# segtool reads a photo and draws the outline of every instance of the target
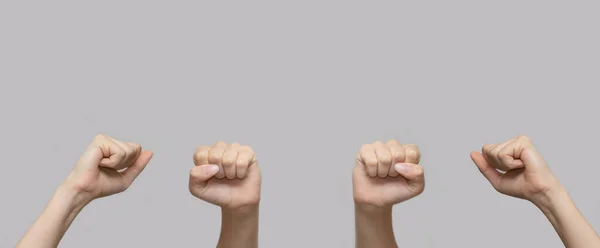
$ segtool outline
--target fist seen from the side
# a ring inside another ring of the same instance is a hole
[[[142,147],[138,144],[129,142],[120,141],[103,134],[96,136],[76,164],[72,171],[64,182],[68,187],[75,190],[78,194],[82,195],[85,201],[90,201],[94,199],[107,196],[125,191],[133,182],[144,169],[154,154],[150,151],[142,151]]]
[[[353,172],[353,191],[355,203],[378,207],[388,207],[412,198],[420,194],[424,191],[424,169],[418,164],[420,160],[420,152],[417,146],[412,144],[403,145],[395,140],[391,140],[385,143],[379,141],[372,144],[363,145],[358,154]]]
[[[537,150],[529,138],[525,136],[520,136],[499,144],[490,144],[483,146],[482,152],[472,152],[471,157],[478,168],[496,190],[503,194],[535,202],[543,197],[544,194],[560,186],[558,181],[551,172],[546,162],[542,156]]]
[[[261,181],[261,175],[256,158],[255,154],[252,148],[248,146],[243,146],[237,143],[229,144],[222,142],[218,142],[212,146],[201,146],[197,148],[193,158],[195,165],[190,172],[189,188],[192,195],[209,203],[228,209],[238,209],[243,207],[254,206],[258,205],[260,201]]]

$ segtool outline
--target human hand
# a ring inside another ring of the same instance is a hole
[[[543,199],[548,192],[561,187],[559,183],[550,170],[546,162],[542,156],[537,150],[529,138],[525,136],[519,136],[500,144],[490,144],[483,146],[482,152],[472,152],[470,156],[480,171],[497,191],[503,194],[514,197],[528,200],[535,203]]]
[[[221,207],[225,209],[238,209],[251,206],[256,206],[260,203],[261,175],[257,162],[255,154],[251,147],[242,145],[235,143],[229,145],[223,142],[218,142],[211,147],[203,146],[198,147],[194,155],[194,161],[195,165],[191,170],[190,174],[189,187],[191,194],[202,200]]]
[[[150,151],[142,151],[142,147],[138,144],[127,142],[123,142],[103,134],[98,134],[94,139],[80,158],[71,172],[63,184],[67,188],[76,192],[83,202],[89,202],[95,199],[107,196],[125,191],[133,182],[144,169],[154,154]]]
[[[410,199],[420,194],[424,191],[424,169],[418,164],[420,161],[420,152],[416,145],[411,144],[405,145],[401,145],[397,140],[391,140],[385,143],[379,141],[372,144],[363,145],[357,157],[353,173],[353,187],[355,204],[378,207],[389,207],[393,205]]]

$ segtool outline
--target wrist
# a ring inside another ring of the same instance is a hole
[[[63,183],[57,189],[53,197],[53,199],[69,207],[69,209],[76,211],[80,210],[92,201],[94,199],[90,195],[84,192],[81,192],[76,189],[75,188]]]
[[[555,211],[555,209],[561,204],[571,199],[570,198],[565,188],[562,185],[558,184],[545,191],[540,193],[530,200],[532,203],[545,213],[547,214]]]
[[[221,209],[223,217],[224,216],[231,216],[241,218],[246,217],[250,217],[258,214],[259,210],[259,206],[258,204],[254,204],[252,205],[248,205],[240,207],[234,208],[230,208],[222,207]]]
[[[365,203],[356,203],[355,201],[355,211],[360,213],[369,214],[378,214],[391,213],[392,211],[393,205],[387,205],[381,206]]]
[[[355,216],[363,218],[369,221],[376,222],[390,220],[392,216],[392,206],[377,206],[365,204],[355,204]]]

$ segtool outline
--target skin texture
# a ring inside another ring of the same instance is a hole
[[[379,141],[372,144],[363,145],[358,153],[353,172],[353,190],[355,205],[356,242],[356,248],[386,248],[397,247],[392,224],[392,207],[397,204],[410,199],[424,192],[424,169],[419,165],[420,159],[420,152],[417,146],[412,144],[404,145],[395,140],[391,140],[385,143]]]
[[[122,192],[129,188],[137,177],[144,169],[149,162],[153,154],[151,151],[143,151],[140,145],[133,143],[119,141],[108,136],[102,134],[96,136],[80,158],[67,178],[58,188],[45,209],[17,245],[16,248],[45,248],[58,247],[60,241],[73,221],[81,210],[93,200]]]
[[[486,145],[482,148],[482,152],[472,152],[470,156],[480,171],[495,189],[502,194],[530,201],[542,211],[551,223],[564,244],[568,248],[600,247],[600,239],[598,235],[577,208],[566,190],[552,173],[547,163],[527,136],[519,136],[503,143]]]
[[[261,174],[255,154],[251,147],[241,145],[237,143],[229,144],[218,142],[212,146],[199,146],[193,156],[195,165],[190,172],[189,188],[192,195],[214,205],[221,207],[222,217],[221,233],[217,248],[258,248],[258,224],[261,183]]]

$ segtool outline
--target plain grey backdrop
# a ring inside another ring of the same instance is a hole
[[[501,142],[523,133],[531,137],[591,224],[600,229],[598,164],[600,52],[599,1],[317,1],[0,1],[0,149],[1,153],[0,194],[0,247],[13,247],[39,214],[95,134],[104,132],[118,139],[137,142],[156,152],[153,161],[127,192],[95,201],[82,211],[62,241],[62,247],[214,247],[220,228],[220,209],[192,197],[187,188],[194,148],[221,140],[251,145],[256,150],[264,178],[260,219],[260,247],[353,247],[354,228],[351,174],[355,154],[362,144],[393,138],[420,146],[426,171],[426,190],[421,196],[394,207],[394,228],[400,247],[563,247],[548,221],[532,204],[497,194],[472,163],[468,154],[487,143]]]

